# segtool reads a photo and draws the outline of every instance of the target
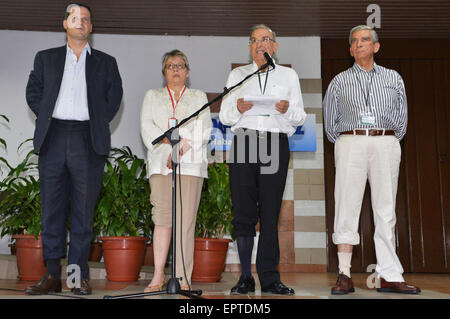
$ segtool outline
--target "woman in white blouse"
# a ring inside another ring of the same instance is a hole
[[[148,150],[148,173],[151,190],[150,200],[153,206],[152,213],[152,219],[155,225],[153,236],[154,264],[154,276],[144,292],[160,291],[164,289],[166,283],[164,269],[171,240],[172,224],[172,193],[171,189],[172,179],[172,146],[166,137],[156,145],[152,145],[153,140],[203,106],[207,101],[206,94],[198,90],[187,88],[185,84],[188,77],[190,68],[186,55],[177,49],[163,55],[162,72],[167,82],[166,87],[149,90],[144,97],[141,114],[141,133],[143,141]],[[195,223],[203,182],[203,178],[207,178],[207,168],[208,164],[206,146],[210,138],[211,126],[211,119],[208,107],[197,116],[187,122],[179,129],[180,143],[176,146],[180,157],[177,172],[181,169],[181,175],[177,175],[176,260],[176,277],[181,279],[181,289],[186,290],[190,287],[193,263]],[[181,181],[182,215],[180,217],[180,204],[179,177]]]

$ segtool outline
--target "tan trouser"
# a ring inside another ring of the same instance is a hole
[[[358,227],[362,201],[367,180],[369,180],[371,191],[371,199],[375,228],[374,239],[377,261],[376,272],[388,281],[404,281],[402,276],[403,268],[396,253],[395,238],[395,232],[396,218],[395,209],[401,150],[398,140],[393,136],[361,136],[345,135],[339,137],[335,144],[335,162],[336,168],[335,191],[335,209],[334,232],[332,236],[333,243],[337,245],[342,244],[357,245],[361,242],[358,232]]]
[[[180,208],[180,184],[179,180],[180,176],[177,176],[176,185],[177,183],[176,195],[177,199],[176,220],[176,278],[183,278],[181,282],[182,286],[186,284],[186,277],[190,283],[193,267],[194,243],[196,217],[204,178],[195,176],[181,175],[181,188],[182,216]],[[166,175],[155,174],[150,177],[150,183],[151,191],[150,200],[153,206],[152,211],[152,219],[155,225],[166,227],[172,227],[172,174]],[[182,253],[183,252],[186,276],[184,272]],[[182,244],[180,249],[180,241]]]

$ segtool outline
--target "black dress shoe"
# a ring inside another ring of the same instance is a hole
[[[61,292],[62,289],[61,280],[53,277],[49,274],[45,274],[35,285],[27,287],[25,290],[25,292],[31,295],[38,295],[47,294],[53,292]]]
[[[80,288],[72,288],[71,291],[76,295],[88,295],[92,294],[92,289],[89,284],[89,280],[87,279],[81,279],[80,286]]]
[[[238,282],[231,290],[230,294],[235,295],[242,294],[246,294],[249,292],[254,292],[255,290],[255,282],[253,277],[243,277],[241,276]]]
[[[279,281],[275,281],[268,285],[269,286],[262,287],[262,292],[269,293],[284,295],[291,295],[295,294],[295,291],[293,289],[286,286],[281,282]]]

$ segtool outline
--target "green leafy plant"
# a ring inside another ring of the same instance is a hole
[[[32,234],[37,238],[42,230],[41,217],[40,188],[39,180],[34,176],[37,176],[37,165],[36,156],[31,149],[27,154],[24,160],[15,167],[6,164],[10,169],[7,176],[0,183],[0,191],[4,194],[3,199],[0,203],[0,225],[2,226],[1,237],[6,235],[27,234]],[[28,139],[19,145],[18,150],[19,152],[21,147],[33,139]]]
[[[196,237],[209,238],[222,238],[224,235],[232,234],[232,226],[231,222],[233,217],[232,205],[228,169],[225,163],[211,163],[208,168],[208,174],[209,178],[204,180],[200,202],[196,222]]]
[[[99,201],[96,209],[94,225],[94,230],[100,233],[104,236],[140,236],[151,237],[152,227],[151,219],[150,188],[146,172],[146,164],[144,160],[139,158],[133,154],[129,147],[113,148],[106,164]]]
[[[0,143],[5,150],[7,149],[7,145],[6,140],[0,137]],[[11,167],[5,158],[0,156],[0,161],[1,162],[6,165],[7,167],[11,169]],[[0,119],[4,122],[9,123],[9,118],[2,114],[0,114]],[[3,174],[2,167],[1,163],[0,164],[0,174]]]

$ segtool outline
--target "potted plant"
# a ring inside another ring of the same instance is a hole
[[[231,195],[228,170],[226,163],[211,163],[208,168],[208,174],[209,178],[204,180],[201,197],[196,220],[196,232],[192,281],[199,282],[216,282],[220,281],[222,272],[223,272],[230,239],[223,239],[224,235],[229,235],[232,231],[232,226],[231,222],[233,217]]]
[[[40,236],[42,226],[41,221],[40,187],[39,180],[35,177],[37,173],[36,155],[32,149],[27,154],[24,160],[15,167],[10,166],[6,160],[2,161],[9,167],[9,172],[5,179],[0,182],[0,191],[5,195],[3,199],[0,203],[0,224],[2,227],[1,236],[10,235],[15,241],[16,258],[19,276],[19,280],[39,280],[46,271],[42,250],[42,242]],[[18,146],[18,152],[24,144],[33,139],[29,139]]]
[[[148,180],[146,176],[146,168],[145,161],[132,154],[128,146],[121,149],[113,148],[110,157],[106,163],[106,168],[103,178],[101,196],[97,207],[101,221],[101,231],[102,235],[99,239],[102,243],[104,260],[108,281],[137,281],[143,261],[146,243],[149,238],[144,236],[142,224],[148,220],[148,214],[152,214],[149,198],[150,190]]]

